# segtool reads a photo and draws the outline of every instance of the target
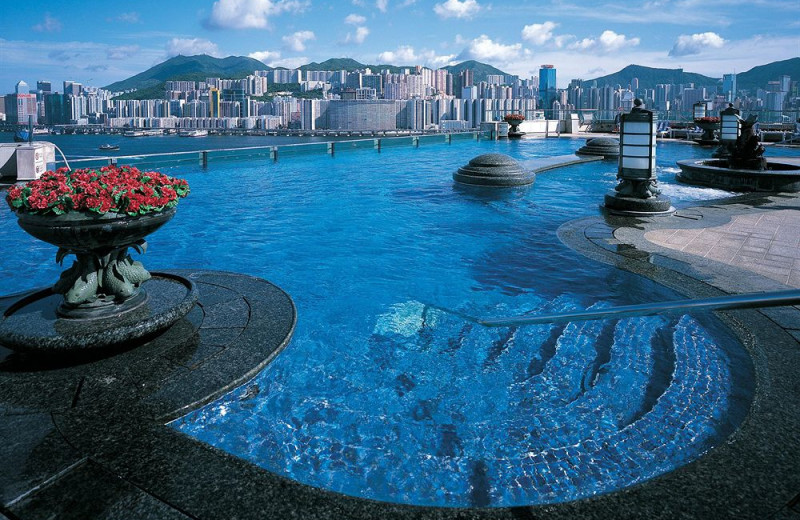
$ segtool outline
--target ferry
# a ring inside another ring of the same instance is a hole
[[[126,137],[132,137],[153,136],[159,136],[163,135],[163,130],[130,130],[126,131],[122,134]]]
[[[105,151],[115,150],[119,150],[121,146],[117,145],[109,144],[104,144],[100,146],[99,145],[99,149]]]
[[[203,137],[208,136],[208,130],[200,129],[195,129],[191,130],[183,130],[179,132],[179,137]]]

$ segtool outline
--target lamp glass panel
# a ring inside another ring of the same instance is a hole
[[[622,133],[627,134],[631,133],[636,134],[645,134],[649,135],[651,133],[653,126],[651,122],[625,121],[621,129]]]
[[[650,157],[650,147],[642,146],[631,146],[623,145],[621,153],[623,156],[640,157]]]
[[[622,138],[623,145],[640,145],[649,146],[651,142],[651,134],[624,134]]]
[[[622,157],[622,168],[631,168],[635,169],[648,170],[650,166],[650,159],[647,157]]]

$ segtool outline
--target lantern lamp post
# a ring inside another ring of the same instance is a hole
[[[714,157],[729,157],[732,151],[735,147],[738,139],[741,134],[742,121],[740,115],[740,111],[729,104],[728,107],[720,112],[721,127],[720,134],[720,146],[713,154]]]
[[[656,176],[656,137],[655,121],[653,112],[642,108],[642,100],[636,99],[630,113],[622,114],[620,124],[620,153],[617,177],[620,181],[615,190],[606,194],[603,207],[612,214],[635,216],[646,216],[670,214],[674,211],[669,199],[661,195]]]
[[[699,101],[693,105],[693,119],[696,121],[703,118],[707,116],[707,105],[705,101]]]

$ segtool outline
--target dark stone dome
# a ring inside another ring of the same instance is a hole
[[[588,139],[585,145],[575,152],[577,155],[597,155],[611,158],[615,158],[619,156],[619,151],[620,143],[618,139],[606,137],[599,137],[597,138]]]
[[[504,154],[493,153],[476,156],[468,164],[458,169],[453,175],[454,180],[461,183],[474,185],[503,187],[528,185],[535,181],[535,173],[525,171],[516,160]]]

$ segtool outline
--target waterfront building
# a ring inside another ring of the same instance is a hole
[[[397,129],[397,106],[395,100],[330,100],[328,107],[328,128],[335,130],[367,131],[372,130],[380,131]]]

